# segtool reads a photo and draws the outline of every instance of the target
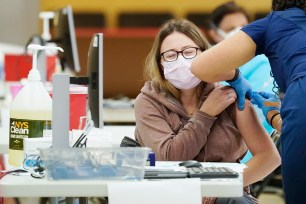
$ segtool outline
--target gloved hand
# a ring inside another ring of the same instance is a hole
[[[234,88],[237,95],[238,103],[238,108],[239,110],[243,110],[244,108],[245,97],[248,96],[250,100],[252,97],[252,89],[250,84],[239,72],[239,74],[238,78],[234,81],[231,82],[227,81],[231,87],[232,86]]]
[[[253,92],[252,97],[252,101],[251,99],[252,104],[256,105],[261,109],[262,109],[264,115],[267,119],[267,113],[272,110],[277,110],[279,113],[280,111],[281,102],[279,98],[273,94],[265,92]]]

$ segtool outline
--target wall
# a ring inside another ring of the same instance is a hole
[[[0,12],[1,16],[0,21],[0,26],[1,30],[0,35],[0,42],[16,44],[21,45],[25,45],[31,35],[39,32],[39,24],[38,15],[40,6],[39,4],[39,0],[0,0]]]
[[[87,28],[83,30],[79,28],[76,29],[76,33],[78,46],[78,50],[82,71],[77,75],[86,75],[87,59],[88,47],[93,33],[100,32],[104,33],[104,84],[103,82],[104,98],[112,97],[121,94],[134,99],[139,93],[144,82],[142,76],[145,58],[149,51],[153,42],[156,32],[145,29],[139,30],[133,28],[127,32],[118,26],[118,16],[122,13],[143,13],[147,12],[152,13],[163,13],[167,12],[176,17],[186,17],[188,13],[210,13],[216,7],[222,3],[229,1],[227,0],[113,0],[109,1],[103,0],[41,0],[41,11],[55,10],[68,5],[72,6],[74,14],[79,13],[99,13],[103,14],[105,18],[105,28],[100,27],[95,30],[90,30],[93,28]],[[268,12],[270,9],[271,0],[236,0],[236,3],[242,6],[252,14],[259,12]],[[117,59],[120,55],[120,60]]]
[[[74,12],[99,12],[103,13],[106,17],[106,25],[111,28],[117,26],[117,16],[122,12],[168,12],[172,13],[175,17],[182,17],[186,16],[190,12],[209,12],[222,3],[229,1],[227,0],[113,0],[109,1],[105,0],[73,0],[75,1],[67,0],[41,0],[41,10],[53,10],[58,8],[63,7],[69,4],[73,7]],[[243,7],[252,13],[259,12],[266,12],[270,10],[271,6],[271,0],[236,0],[235,2]]]
[[[151,47],[157,30],[151,29],[120,29],[116,30],[88,29],[78,29],[76,32],[80,62],[81,66],[81,72],[77,74],[81,76],[86,75],[87,58],[88,48],[91,40],[94,33],[103,32],[103,57],[104,55],[103,68],[103,89],[105,98],[118,97],[118,95],[134,98],[139,94],[144,82],[143,77],[143,70],[145,58]]]

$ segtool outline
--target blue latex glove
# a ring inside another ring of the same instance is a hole
[[[272,110],[276,110],[280,112],[280,110],[281,102],[279,98],[273,94],[265,92],[253,92],[252,97],[252,101],[251,99],[252,104],[256,105],[261,109],[262,109],[264,115],[267,119],[267,113]]]
[[[238,108],[239,110],[243,110],[244,108],[245,97],[248,97],[250,100],[252,97],[252,89],[250,84],[239,72],[239,74],[238,78],[234,81],[232,82],[228,82],[230,86],[231,86],[234,88],[237,95],[238,101]]]

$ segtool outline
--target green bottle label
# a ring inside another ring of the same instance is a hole
[[[42,137],[46,135],[50,135],[49,133],[51,130],[51,121],[47,120],[48,121],[42,120],[34,120],[20,119],[10,118],[9,143],[9,149],[18,150],[23,150],[23,139],[26,138],[33,138]]]

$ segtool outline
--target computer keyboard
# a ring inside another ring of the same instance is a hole
[[[193,178],[203,178],[201,179],[210,178],[236,178],[240,175],[238,173],[227,167],[189,167],[191,168],[187,168],[188,173],[188,177]]]

